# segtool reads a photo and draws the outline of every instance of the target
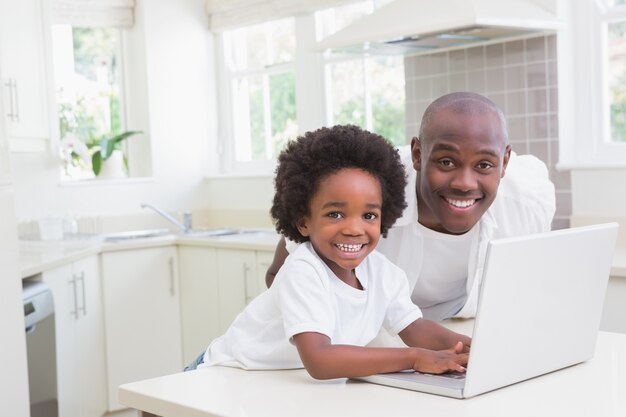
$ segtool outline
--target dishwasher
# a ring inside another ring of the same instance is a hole
[[[23,300],[27,353],[30,403],[30,417],[58,417],[56,357],[56,345],[53,296],[46,283],[34,280],[23,280]]]

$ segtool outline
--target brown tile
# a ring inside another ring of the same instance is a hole
[[[569,216],[559,217],[554,216],[556,217],[553,218],[551,229],[552,227],[552,230],[558,230],[570,228],[570,220]]]
[[[550,172],[550,179],[554,184],[556,189],[564,191],[567,190],[571,190],[572,186],[571,179],[571,171],[569,170],[559,171],[553,168]]]
[[[428,78],[416,78],[414,84],[415,86],[413,98],[416,100],[421,100],[430,99],[432,96],[432,85],[431,78],[427,77]]]
[[[405,101],[405,122],[407,125],[412,124],[416,124],[419,122],[417,112],[417,103],[414,101],[407,101],[409,100]]]
[[[437,53],[429,55],[429,62],[430,74],[435,75],[439,75],[448,72],[448,55],[446,51],[442,53]]]
[[[502,43],[487,45],[485,50],[486,60],[486,67],[498,67],[504,65],[504,47]]]
[[[466,50],[467,66],[467,70],[472,70],[483,69],[485,65],[485,50],[483,45],[478,47],[469,48]]]
[[[534,115],[532,116],[528,116],[528,135],[529,139],[544,139],[548,137],[548,115]]]
[[[511,116],[514,115],[519,115],[526,114],[526,93],[523,91],[515,91],[511,92],[507,92],[506,97],[506,114]]]
[[[556,35],[551,35],[546,37],[547,57],[548,60],[557,60],[557,48]]]
[[[459,73],[451,73],[449,76],[449,83],[450,91],[467,91],[467,81],[466,76],[468,75],[464,72]]]
[[[555,61],[548,61],[547,63],[548,71],[547,78],[547,82],[549,86],[557,86],[558,84],[558,71],[557,62]]]
[[[512,150],[513,151],[519,155],[527,154],[529,153],[528,146],[528,142],[522,141],[520,142],[510,141],[511,146]]]
[[[504,48],[505,52],[504,56],[505,62],[507,65],[524,63],[524,44],[523,40],[504,43]]]
[[[556,216],[562,217],[565,216],[570,216],[572,213],[572,202],[571,191],[564,191],[556,190]]]
[[[525,43],[526,61],[527,63],[540,61],[541,62],[546,61],[546,41],[544,36],[535,38],[527,39],[526,38]]]
[[[405,57],[403,62],[405,75],[405,80],[409,80],[415,77],[415,73],[414,58],[412,57]]]
[[[432,77],[432,95],[434,99],[450,92],[447,74]]]
[[[507,122],[510,140],[522,141],[526,141],[528,137],[526,122],[526,117],[515,117],[507,116]]]
[[[413,60],[413,75],[416,77],[421,77],[430,75],[429,68],[428,55],[421,55],[410,58]]]
[[[558,115],[556,114],[549,114],[548,117],[549,129],[548,133],[549,137],[558,140],[559,136],[559,122]]]
[[[421,124],[421,120],[426,109],[430,104],[433,101],[429,99],[425,100],[418,100],[416,103],[416,110],[417,122],[418,126]]]
[[[504,111],[506,107],[506,94],[502,93],[488,93],[486,96],[494,102],[497,106],[499,108]]]
[[[489,69],[485,69],[486,87],[486,92],[501,91],[505,91],[505,79],[504,70],[501,66],[497,68]]]
[[[517,90],[526,88],[525,77],[525,70],[523,65],[515,65],[517,66],[508,67],[506,68],[505,77],[505,85],[507,90]]]
[[[449,63],[448,68],[451,73],[460,72],[466,72],[466,49],[462,49],[460,50],[450,51],[448,55]]]
[[[526,68],[527,88],[541,87],[545,87],[547,83],[547,71],[545,62],[540,62],[542,63],[528,64]]]
[[[542,88],[543,89],[527,90],[528,104],[528,113],[544,113],[548,112],[548,95],[547,90]]]
[[[549,145],[547,140],[541,140],[539,141],[529,141],[529,153],[535,156],[541,160],[548,165],[549,163]]]
[[[558,95],[558,91],[557,87],[552,87],[549,92],[550,112],[553,113],[557,113],[559,108]]]
[[[475,92],[483,94],[485,90],[485,73],[482,69],[477,71],[469,71],[467,75],[468,75],[467,82],[468,82],[467,86],[469,91]]]

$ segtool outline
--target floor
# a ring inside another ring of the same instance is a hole
[[[137,417],[137,411],[132,409],[125,409],[127,410],[123,410],[106,414],[102,417]]]

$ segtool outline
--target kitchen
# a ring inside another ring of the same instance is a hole
[[[131,160],[140,173],[127,179],[69,183],[60,181],[58,156],[53,145],[54,138],[16,143],[12,137],[2,139],[3,151],[0,155],[0,179],[3,194],[13,195],[9,203],[2,199],[2,231],[3,277],[22,275],[15,262],[18,233],[27,235],[39,218],[69,216],[78,220],[81,227],[104,233],[170,227],[170,223],[153,213],[141,208],[142,203],[151,203],[171,213],[192,209],[195,227],[272,228],[268,216],[273,184],[270,170],[261,175],[228,172],[223,162],[225,133],[222,102],[218,96],[223,89],[217,56],[221,49],[215,42],[217,35],[210,31],[207,2],[203,0],[170,1],[160,0],[148,2],[135,1],[134,22],[128,48],[142,53],[129,54],[138,69],[126,74],[126,84],[139,104],[128,109],[128,128],[146,131],[143,138],[129,140]],[[514,114],[520,140],[516,145],[534,153],[544,153],[557,186],[557,213],[558,227],[617,220],[622,226],[619,244],[626,245],[624,234],[626,194],[622,185],[626,179],[624,152],[609,150],[606,155],[590,138],[598,137],[602,126],[594,110],[599,69],[588,64],[589,58],[599,49],[588,45],[589,16],[596,12],[591,0],[573,11],[564,2],[536,1],[546,7],[558,6],[560,25],[558,40],[554,35],[542,34],[544,59],[531,61],[544,66],[546,80],[554,67],[559,75],[529,92],[541,91],[546,102],[559,105],[532,111],[525,107]],[[2,351],[11,372],[3,372],[2,383],[1,403],[8,415],[27,415],[28,387],[26,382],[21,297],[17,282],[3,279],[0,296],[3,313],[1,328],[10,343],[3,344]],[[436,60],[419,55],[405,59],[406,86],[428,83],[431,89],[426,97],[436,96],[432,89],[439,72],[418,74],[410,71],[426,59],[429,64]],[[324,110],[311,101],[298,109],[299,125],[304,131],[324,124]],[[608,296],[614,317],[624,317],[625,294],[623,278],[616,277],[614,290]],[[406,94],[407,131],[416,132],[420,98]],[[537,137],[526,133],[533,125],[529,118],[540,116],[552,130]],[[537,46],[536,36],[508,46]],[[10,16],[10,2],[1,2],[0,16]],[[306,74],[310,61],[296,61],[296,69]],[[43,57],[50,59],[49,45],[43,44]],[[626,331],[624,322],[610,325],[617,330]],[[48,83],[52,83],[50,72],[43,71]],[[56,121],[50,114],[47,121],[52,127]],[[3,30],[1,44],[4,48],[6,34]],[[459,53],[441,52],[450,58]],[[490,51],[505,42],[491,44]],[[343,2],[327,1],[329,7]],[[550,48],[556,49],[555,55],[549,55]],[[483,79],[484,84],[498,78]],[[248,19],[250,13],[239,12]],[[179,257],[178,268],[184,268]],[[494,87],[494,92],[507,90]]]

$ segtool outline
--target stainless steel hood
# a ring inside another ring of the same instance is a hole
[[[369,52],[375,54],[410,54],[439,51],[451,48],[469,46],[544,33],[553,32],[561,26],[556,16],[554,1],[548,0],[395,0],[318,43],[315,50],[332,50],[338,52]]]

